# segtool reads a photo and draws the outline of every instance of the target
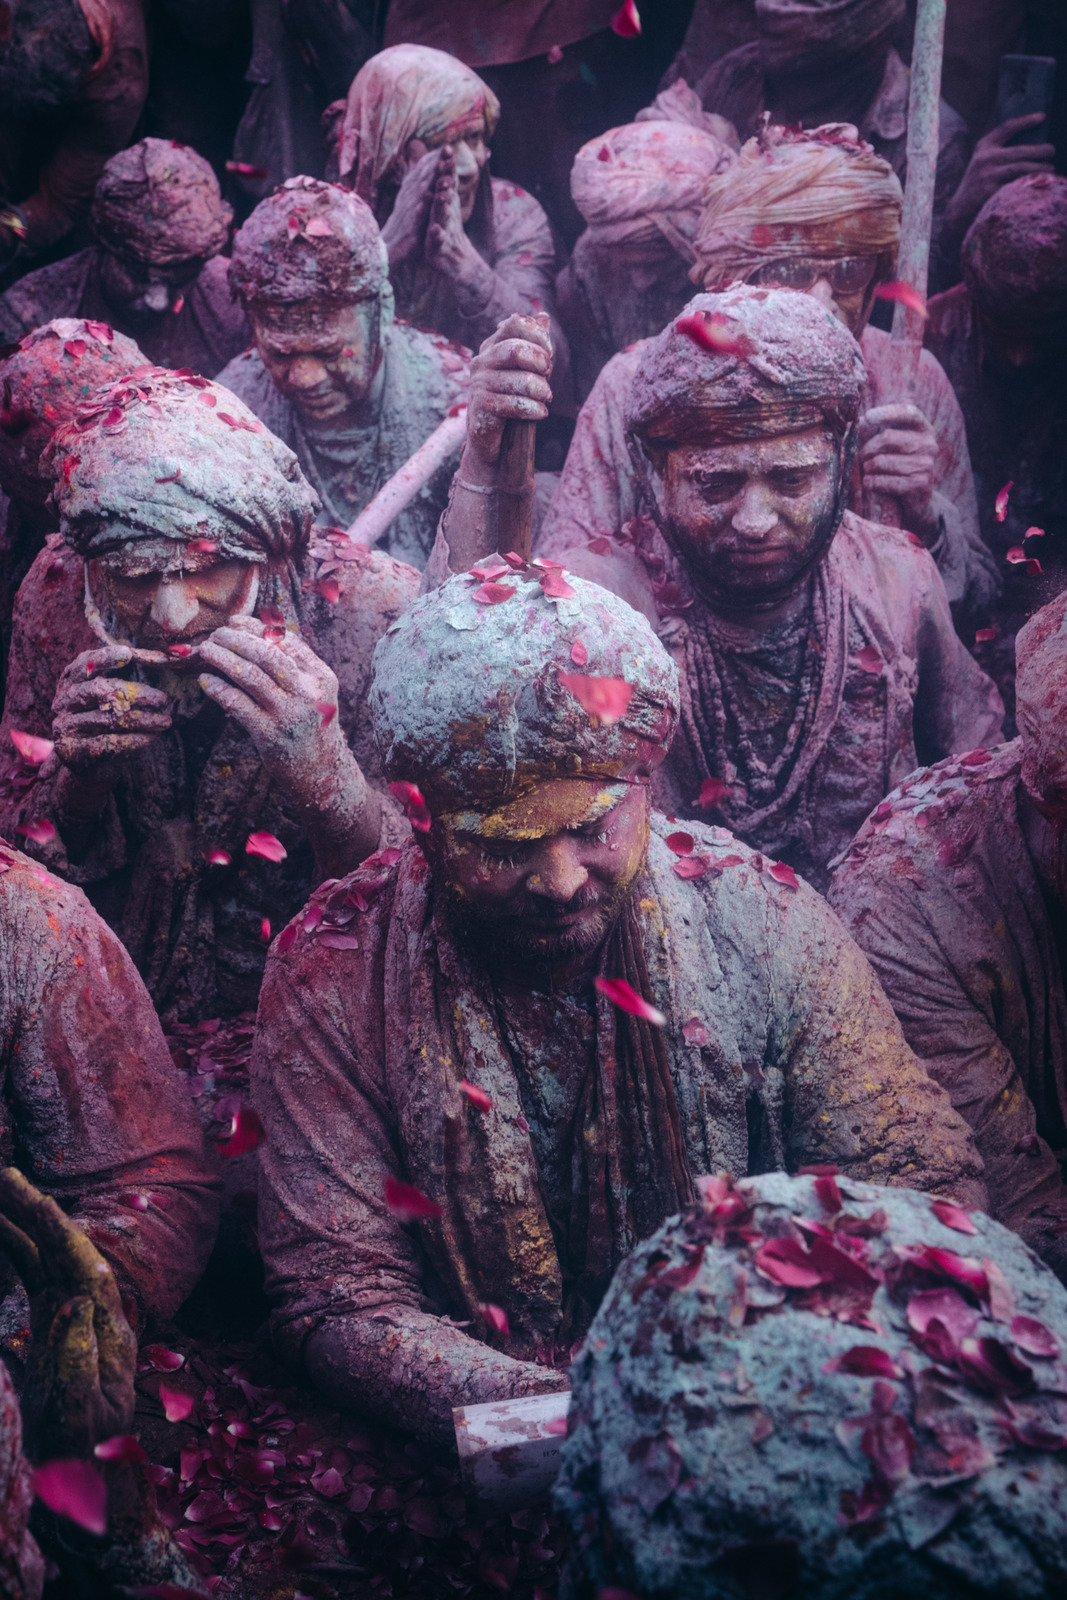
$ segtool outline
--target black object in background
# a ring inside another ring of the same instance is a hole
[[[1053,57],[1032,55],[1011,54],[1001,57],[996,104],[992,126],[997,127],[1008,120],[1040,112],[1048,119],[1052,109],[1055,83],[1056,62]],[[1039,127],[1022,130],[1007,140],[1008,144],[1028,144],[1047,141],[1047,134]]]

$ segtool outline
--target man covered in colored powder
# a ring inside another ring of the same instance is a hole
[[[1017,637],[1017,739],[989,753],[983,750],[915,773],[872,813],[834,877],[830,900],[870,958],[900,1018],[908,1041],[972,1126],[986,1168],[991,1214],[1010,1226],[1063,1277],[1067,1279],[1067,1195],[1060,1163],[1067,1144],[1067,1019],[1063,962],[1067,944],[1067,876],[1063,834],[1067,812],[1067,594],[1062,594],[1028,622]]]
[[[556,249],[548,218],[534,197],[513,183],[489,176],[491,138],[501,113],[497,97],[472,69],[444,51],[403,43],[378,53],[359,71],[350,88],[341,128],[338,161],[341,178],[370,206],[382,231],[399,317],[474,349],[512,312],[553,311]],[[562,366],[566,365],[565,346],[556,332]]]
[[[191,149],[168,139],[148,138],[110,158],[97,185],[90,220],[97,244],[22,278],[0,298],[0,340],[15,341],[34,328],[56,317],[78,317],[107,324],[138,342],[147,359],[156,365],[189,369],[210,378],[250,343],[251,333],[240,307],[234,304],[226,281],[227,262],[221,254],[229,239],[233,210],[221,197],[218,182],[209,163]]]
[[[945,373],[928,352],[921,358],[914,395],[907,401],[895,393],[889,363],[890,337],[869,323],[878,287],[894,277],[902,208],[901,186],[887,163],[849,129],[828,126],[805,133],[773,128],[747,143],[737,164],[706,184],[706,205],[694,238],[694,279],[717,291],[735,280],[797,289],[813,294],[847,327],[860,344],[866,370],[858,456],[851,478],[850,509],[869,516],[873,494],[895,500],[901,523],[931,549],[958,617],[985,621],[1000,584],[996,564],[981,535],[963,417]],[[582,539],[617,531],[641,509],[637,476],[625,439],[625,401],[643,350],[636,348],[614,357],[581,412],[565,469],[541,537],[543,551],[556,556]]]
[[[581,147],[571,173],[571,194],[587,225],[557,283],[560,312],[570,345],[578,401],[584,402],[597,377],[610,358],[637,341],[656,335],[684,306],[693,291],[688,272],[697,260],[693,244],[709,179],[733,166],[735,149],[704,126],[666,119],[649,116],[610,130]]]
[[[756,38],[711,65],[695,86],[706,109],[731,120],[743,140],[755,134],[765,113],[773,124],[809,128],[832,123],[850,123],[891,165],[903,185],[906,177],[910,73],[893,44],[908,8],[901,0],[755,0]],[[946,287],[959,279],[959,244],[978,211],[997,188],[1021,175],[1051,169],[1055,148],[1048,143],[1013,145],[1008,141],[1022,133],[1039,139],[1042,113],[1009,120],[979,141],[972,154],[965,119],[942,99],[938,109],[938,151],[934,198],[931,275],[935,287]]]
[[[293,455],[231,394],[207,380],[143,367],[93,398],[74,420],[56,431],[45,459],[61,529],[37,559],[18,595],[2,733],[27,733],[54,741],[55,750],[20,755],[0,809],[6,833],[22,828],[36,853],[63,876],[82,884],[133,955],[163,1017],[193,1018],[254,1008],[271,924],[291,915],[321,878],[346,873],[380,842],[381,802],[361,770],[378,770],[364,712],[373,646],[417,590],[417,573],[390,558],[335,538],[308,548],[316,500]]]
[[[334,184],[298,176],[260,203],[235,238],[229,278],[252,324],[256,347],[231,362],[218,376],[298,456],[302,470],[319,495],[325,519],[344,529],[464,397],[468,374],[467,353],[393,320],[393,297],[385,248],[371,212],[361,199]],[[427,559],[447,496],[451,468],[442,466],[392,524],[383,542],[390,553],[420,568]]]
[[[452,1407],[559,1388],[566,1376],[537,1362],[581,1336],[617,1265],[635,1244],[688,1202],[699,1174],[835,1163],[846,1173],[953,1191],[980,1204],[983,1190],[965,1126],[912,1058],[872,974],[817,893],[722,830],[696,824],[685,837],[650,807],[650,777],[673,737],[679,710],[677,670],[645,621],[614,594],[551,568],[508,568],[496,559],[418,599],[377,648],[371,710],[387,774],[407,794],[414,837],[322,891],[276,942],[263,985],[252,1064],[252,1101],[264,1124],[259,1220],[276,1343],[328,1395],[440,1441],[452,1436]]]
[[[783,858],[818,887],[826,887],[829,863],[848,843],[865,815],[916,763],[917,751],[935,759],[999,738],[1003,710],[998,694],[954,632],[943,583],[929,554],[907,533],[866,522],[847,508],[866,378],[859,348],[843,324],[809,294],[740,285],[719,295],[697,296],[686,314],[644,347],[628,396],[624,429],[652,521],[639,546],[604,540],[573,552],[566,564],[620,593],[652,620],[680,666],[682,685],[680,732],[657,778],[657,800],[667,812],[722,821],[758,850]]]
[[[950,378],[962,409],[976,479],[980,527],[1004,575],[1004,596],[995,613],[999,639],[991,648],[995,674],[1009,703],[1014,662],[1014,635],[1035,608],[1051,600],[1067,582],[1067,568],[1062,552],[1067,535],[1067,406],[1062,375],[1067,354],[1067,177],[1039,174],[1014,180],[990,199],[968,232],[961,255],[963,283],[930,301],[926,342]],[[1027,564],[1036,557],[1042,573]]]

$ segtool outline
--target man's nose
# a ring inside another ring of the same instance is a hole
[[[309,391],[320,387],[327,376],[326,368],[319,359],[309,356],[297,356],[288,363],[285,376],[286,386],[292,389]]]
[[[838,310],[832,285],[827,277],[820,277],[807,292],[836,315]]]
[[[163,630],[178,634],[195,619],[200,611],[199,602],[191,587],[181,577],[161,580],[154,596],[150,613],[152,620]]]
[[[146,288],[143,298],[146,306],[154,312],[161,312],[167,310],[170,304],[170,291],[167,285],[162,283],[153,283]]]
[[[777,524],[779,519],[770,493],[761,483],[748,484],[742,492],[740,503],[731,520],[733,528],[741,535],[751,538],[760,538],[769,533]]]
[[[571,839],[552,839],[545,845],[527,879],[527,886],[531,892],[560,904],[570,901],[588,880],[589,873],[579,858],[577,846]]]
[[[470,146],[466,140],[461,140],[453,145],[455,169],[457,180],[472,177],[479,171],[477,160]]]

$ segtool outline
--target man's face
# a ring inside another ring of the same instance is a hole
[[[469,222],[474,209],[481,173],[489,158],[490,150],[484,114],[478,109],[451,127],[448,132],[431,139],[411,141],[418,147],[418,155],[429,149],[438,148],[447,143],[451,145],[454,157],[457,189],[463,223]]]
[[[343,304],[317,304],[306,302],[280,304],[258,303],[246,308],[260,356],[278,390],[308,421],[320,423],[342,415],[366,400],[380,361],[380,302],[377,296]]]
[[[122,257],[105,250],[102,259],[105,294],[109,302],[126,316],[135,319],[151,320],[174,311],[184,289],[196,280],[204,265],[203,259],[197,258],[161,266]]]
[[[552,779],[494,813],[460,812],[438,819],[429,849],[454,914],[464,932],[489,960],[548,972],[562,965],[580,965],[600,947],[615,921],[644,862],[648,846],[649,804],[647,788],[585,779]]]
[[[608,280],[625,279],[635,293],[643,293],[660,283],[677,286],[679,292],[691,291],[686,264],[666,238],[662,237],[656,242],[619,241],[615,243],[594,246],[600,269]]]
[[[163,650],[176,643],[199,643],[234,615],[252,613],[258,593],[258,569],[254,563],[219,559],[211,554],[191,551],[184,542],[158,540],[134,543],[130,549],[110,552],[90,563],[90,582],[94,593],[114,615],[119,637],[142,648]]]
[[[877,255],[843,255],[837,259],[814,255],[803,257],[787,257],[768,261],[748,274],[745,281],[756,286],[785,288],[808,293],[822,304],[858,338],[867,324],[873,300],[872,286],[880,263]]]
[[[819,428],[779,437],[718,445],[668,446],[652,455],[656,518],[666,538],[686,566],[697,590],[708,600],[724,609],[743,611],[771,608],[793,591],[826,549],[838,522],[839,457],[834,440]]]

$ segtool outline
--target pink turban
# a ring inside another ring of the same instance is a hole
[[[1027,790],[1041,803],[1042,809],[1062,822],[1067,822],[1067,590],[1028,620],[1016,639],[1016,717],[1022,737],[1022,777]]]
[[[961,255],[963,276],[973,299],[1000,322],[1021,324],[1060,321],[1067,315],[1067,177],[1043,173],[1021,177],[999,189],[983,207],[964,240]]]
[[[222,559],[258,562],[299,560],[305,549],[318,499],[302,475],[296,457],[227,389],[187,372],[145,367],[98,394],[55,434],[42,463],[52,473],[54,502],[66,543],[89,558],[143,539],[210,540]]]
[[[498,122],[500,107],[494,92],[467,66],[444,52],[418,45],[403,44],[390,47],[371,58],[355,77],[349,90],[340,141],[339,169],[342,176],[371,207],[375,207],[382,179],[396,176],[410,140],[416,138],[428,143],[446,142],[454,127],[473,114],[483,114],[489,138]]]
[[[745,144],[734,167],[708,184],[705,208],[694,242],[699,265],[692,274],[711,290],[748,277],[757,267],[782,258],[812,256],[830,259],[853,255],[875,255],[886,258],[887,270],[896,256],[903,203],[902,188],[891,167],[846,124],[832,124],[806,131],[772,127]]]
[[[731,150],[710,132],[681,121],[643,120],[612,129],[587,143],[578,152],[571,172],[571,192],[587,224],[591,240],[600,246],[620,242],[652,244],[666,237],[689,264],[694,260],[692,245],[708,181],[716,174],[728,174],[736,158]]]
[[[217,178],[210,164],[194,150],[169,139],[147,138],[113,156],[104,167],[95,192],[91,216],[92,229],[101,243],[113,253],[158,266],[214,257],[226,246],[233,219],[232,207],[222,199]]]
[[[369,207],[348,189],[314,178],[302,176],[288,180],[257,206],[235,237],[229,276],[231,287],[246,305],[262,302],[332,301],[345,302],[361,298],[379,298],[391,319],[392,299],[386,250]]]

